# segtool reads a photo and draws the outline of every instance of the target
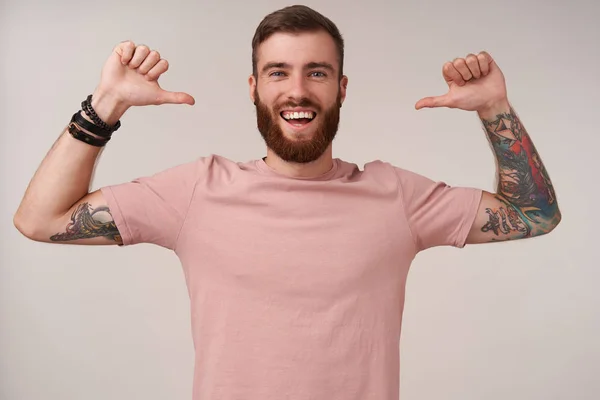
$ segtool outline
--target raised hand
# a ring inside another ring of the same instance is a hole
[[[486,52],[481,52],[476,55],[470,54],[463,58],[458,58],[443,65],[442,73],[449,89],[446,94],[438,96],[424,97],[415,104],[415,109],[443,107],[460,109],[468,111],[479,111],[491,108],[496,104],[506,101],[507,93],[504,75],[491,56]]]
[[[110,98],[122,108],[127,108],[133,106],[140,106],[170,104],[187,104],[192,105],[196,102],[191,95],[183,92],[174,92],[163,90],[158,83],[159,77],[169,69],[168,60],[162,59],[158,51],[149,49],[146,45],[136,45],[130,41],[125,41],[116,46],[102,69],[100,83],[97,88],[94,96],[99,97]]]

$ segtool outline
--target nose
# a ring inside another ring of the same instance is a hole
[[[299,101],[304,98],[308,97],[308,92],[307,83],[302,74],[297,74],[293,76],[289,79],[290,85],[288,93],[288,99],[293,100]]]

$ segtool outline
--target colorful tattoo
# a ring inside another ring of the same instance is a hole
[[[524,237],[528,237],[540,232],[549,231],[560,217],[553,186],[545,167],[534,145],[519,118],[511,107],[509,112],[497,114],[493,120],[482,119],[483,124],[497,158],[499,170],[498,197],[507,207],[496,210],[488,210],[489,220],[482,228],[483,232],[492,231],[497,235],[517,231],[523,233]]]
[[[85,239],[97,237],[105,237],[118,243],[122,243],[122,239],[110,212],[109,208],[105,206],[98,207],[94,210],[89,203],[85,202],[77,207],[71,216],[71,220],[68,224],[64,233],[57,233],[49,238],[53,241],[68,241],[80,239]]]

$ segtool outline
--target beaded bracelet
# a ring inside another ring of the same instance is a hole
[[[111,126],[106,123],[100,119],[93,108],[91,104],[92,98],[92,94],[91,94],[81,103],[82,109],[91,120],[102,129],[111,133],[119,129],[121,124],[119,120],[115,125]]]

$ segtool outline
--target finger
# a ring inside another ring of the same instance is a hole
[[[473,75],[470,71],[466,63],[465,59],[461,58],[458,58],[453,61],[453,64],[456,69],[460,74],[465,81],[467,81],[474,77],[473,76]]]
[[[142,74],[145,74],[149,72],[160,60],[161,59],[160,54],[156,51],[151,51],[147,56],[142,63],[138,68],[138,72]]]
[[[158,80],[159,77],[168,70],[169,66],[169,62],[165,59],[161,59],[154,67],[147,72],[146,77],[147,79],[152,80]]]
[[[120,60],[123,65],[127,65],[131,59],[133,55],[135,48],[135,44],[131,41],[125,41],[116,46],[115,52],[120,56]]]
[[[489,73],[490,69],[490,65],[493,60],[492,58],[487,52],[483,51],[478,54],[477,57],[480,68],[481,71],[483,76],[485,76]]]
[[[438,96],[426,97],[421,99],[414,105],[417,110],[424,108],[449,107],[449,102],[449,98],[446,94],[442,96]]]
[[[478,59],[474,54],[470,54],[466,56],[466,64],[470,71],[473,77],[476,79],[480,78],[482,74],[480,68]]]
[[[443,67],[443,72],[444,78],[447,83],[454,83],[462,87],[465,83],[464,79],[451,62],[446,62]]]
[[[195,99],[190,95],[186,93],[182,92],[171,92],[162,90],[159,96],[158,100],[159,104],[182,104],[195,105]]]
[[[129,67],[133,69],[138,68],[148,55],[150,53],[150,49],[147,46],[143,45],[139,45],[135,48],[133,56],[130,62],[129,63]]]

